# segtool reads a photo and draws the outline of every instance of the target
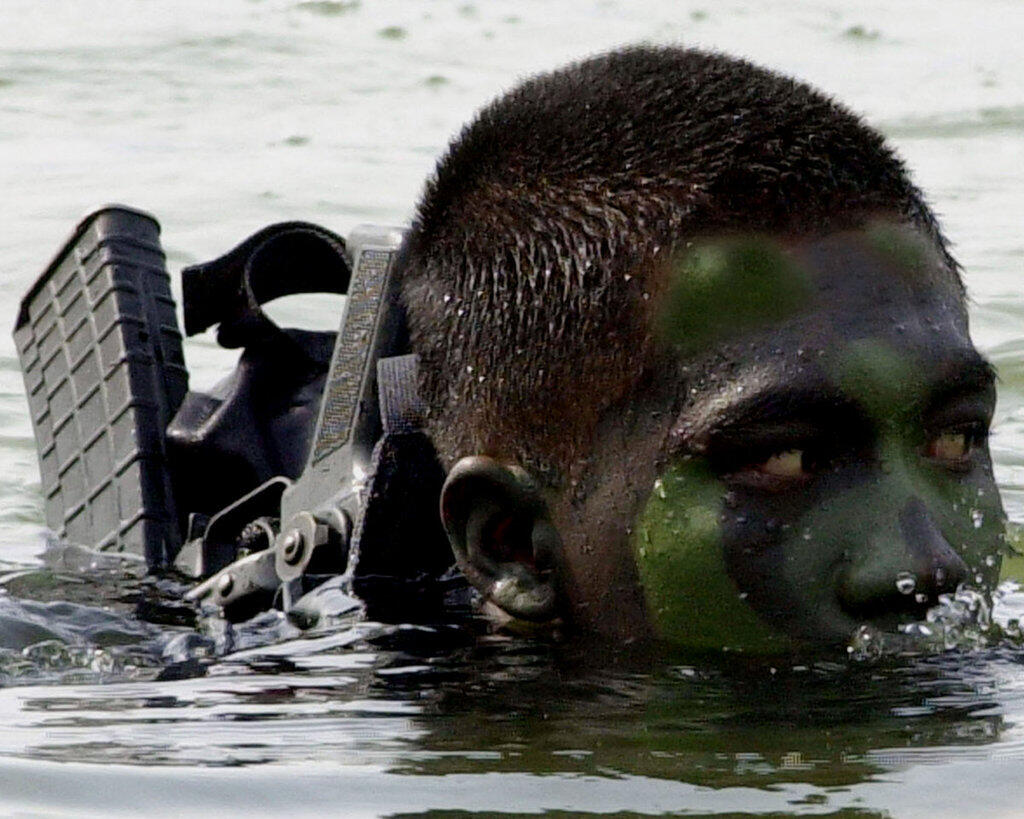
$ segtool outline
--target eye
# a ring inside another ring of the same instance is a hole
[[[925,450],[925,456],[950,468],[964,467],[969,465],[972,456],[985,439],[988,431],[983,428],[966,429],[958,429],[944,430],[930,439],[927,444]]]
[[[748,464],[728,474],[728,479],[736,483],[768,490],[782,491],[802,482],[809,478],[812,470],[805,451],[798,449],[790,449],[773,453],[764,460]]]
[[[753,468],[765,474],[783,478],[799,478],[805,475],[804,464],[804,454],[802,450],[794,449],[772,455],[766,460]]]
[[[929,441],[927,453],[929,457],[941,460],[960,460],[966,456],[969,450],[968,439],[966,433],[944,432]]]

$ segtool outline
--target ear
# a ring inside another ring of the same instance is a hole
[[[537,622],[554,618],[558,612],[558,578],[557,565],[561,555],[561,541],[538,489],[527,473],[518,467],[503,465],[488,457],[474,456],[461,459],[449,473],[441,493],[441,516],[459,566],[465,576],[486,598],[515,618]]]

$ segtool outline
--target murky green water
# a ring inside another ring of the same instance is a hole
[[[487,635],[473,622],[396,626],[342,620],[330,629],[305,635],[271,614],[236,629],[173,604],[175,589],[116,565],[86,571],[63,551],[41,564],[44,539],[35,455],[13,343],[0,336],[0,813],[40,815],[167,813],[372,815],[538,813],[890,816],[1020,816],[1024,800],[1024,653],[1010,644],[913,660],[745,662],[726,657],[679,657],[611,662],[597,651]],[[403,223],[438,152],[476,108],[524,74],[627,41],[681,42],[721,48],[809,80],[851,105],[892,138],[940,214],[967,273],[975,340],[999,368],[1002,392],[991,444],[1010,518],[1024,522],[1024,245],[1020,215],[1024,197],[1024,6],[1014,0],[870,2],[563,2],[331,1],[105,2],[2,0],[0,14],[0,309],[12,326],[18,300],[82,213],[105,201],[124,201],[159,215],[170,268],[215,256],[266,223],[299,217],[345,232],[361,221]],[[209,385],[232,361],[205,336],[185,348],[194,387]],[[337,302],[277,306],[280,320],[334,328]],[[1011,590],[995,608],[1002,623],[1024,612],[1024,595]]]

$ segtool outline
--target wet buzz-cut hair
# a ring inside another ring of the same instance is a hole
[[[599,56],[528,80],[486,107],[454,140],[427,185],[399,262],[413,348],[421,356],[421,389],[429,409],[428,428],[445,462],[467,454],[487,454],[517,462],[554,485],[582,455],[602,413],[637,389],[655,353],[650,331],[650,304],[658,269],[691,238],[718,231],[805,234],[855,227],[874,215],[893,216],[930,236],[953,276],[958,272],[929,208],[882,136],[833,100],[803,83],[731,57],[689,49],[636,47]]]

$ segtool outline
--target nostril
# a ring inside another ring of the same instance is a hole
[[[898,514],[898,534],[890,530],[889,537],[879,535],[854,553],[855,559],[839,566],[835,586],[839,604],[845,612],[856,618],[877,619],[900,615],[923,616],[928,608],[936,604],[940,595],[952,592],[969,577],[969,568],[944,537],[923,502],[917,498],[910,498]]]
[[[900,514],[900,529],[919,587],[918,593],[927,595],[934,599],[940,594],[952,592],[962,583],[968,579],[969,567],[948,543],[936,525],[922,501],[916,497],[909,500]]]
[[[958,586],[968,580],[969,570],[964,561],[948,546],[950,554],[946,556],[940,565],[932,565],[930,573],[930,587],[936,595],[955,592]]]
[[[890,564],[873,566],[865,565],[848,565],[841,571],[836,588],[838,600],[843,610],[853,617],[859,619],[875,619],[893,615],[904,615],[923,616],[928,607],[936,603],[938,593],[934,584],[928,579],[908,570],[895,571]]]

